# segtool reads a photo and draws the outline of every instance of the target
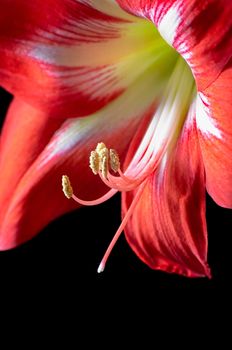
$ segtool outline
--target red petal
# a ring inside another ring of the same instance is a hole
[[[138,45],[144,45],[141,38],[133,40],[124,35],[131,23],[132,17],[122,11],[119,7],[104,0],[100,3],[92,1],[52,0],[42,2],[38,0],[31,1],[23,0],[14,0],[13,5],[9,6],[9,0],[2,0],[0,16],[0,74],[1,84],[10,91],[34,106],[42,109],[52,115],[69,117],[87,115],[101,108],[123,92],[127,86],[120,81],[115,64],[119,58],[128,54]]]
[[[56,120],[50,119],[41,112],[36,110],[16,99],[14,99],[10,106],[2,132],[1,136],[0,159],[1,178],[4,189],[0,191],[0,201],[1,205],[0,218],[0,222],[2,222],[12,195],[20,180],[29,167],[32,165],[37,156],[41,153],[53,134],[55,130],[59,128],[62,122],[61,120]]]
[[[197,113],[197,123],[199,131],[200,146],[201,146],[206,173],[206,184],[208,192],[217,203],[223,207],[232,208],[232,122],[232,91],[231,87],[232,79],[232,58],[228,65],[215,82],[200,95],[202,100],[199,100],[199,103]]]
[[[232,54],[231,48],[232,46],[232,2],[223,0],[208,0],[206,1],[192,0],[185,1],[181,0],[151,0],[147,1],[139,0],[133,0],[131,1],[123,0],[116,1],[126,10],[135,14],[149,18],[154,22],[164,38],[184,57],[190,66],[196,79],[198,85],[198,89],[201,90],[208,86],[219,75],[230,59]]]
[[[192,121],[186,122],[184,131],[175,148],[166,160],[164,159],[158,171],[150,177],[141,198],[138,202],[133,214],[128,223],[125,232],[128,242],[139,258],[152,268],[180,274],[192,277],[205,276],[211,276],[206,262],[207,256],[207,233],[205,215],[205,201],[204,170],[202,161],[199,152],[199,146],[197,140],[197,134],[195,121],[192,117]],[[124,193],[122,203],[124,216],[134,196],[134,193]]]
[[[146,105],[139,109],[141,115],[135,114],[139,111],[134,109],[134,105],[128,106],[125,120],[118,113],[118,109],[113,113],[109,106],[105,112],[101,111],[103,117],[93,116],[88,118],[74,119],[67,121],[59,128],[59,120],[51,119],[45,114],[40,111],[36,110],[22,102],[15,100],[12,105],[8,114],[2,137],[0,165],[1,169],[1,180],[2,186],[0,194],[0,249],[8,249],[24,242],[32,237],[53,219],[68,211],[77,207],[75,202],[64,197],[61,187],[61,176],[65,174],[70,175],[74,189],[81,198],[88,199],[94,199],[107,191],[100,179],[92,174],[89,168],[88,161],[90,151],[96,147],[97,142],[104,141],[110,147],[116,148],[122,156],[126,149],[144,111],[150,109]],[[111,120],[110,126],[108,120]]]
[[[47,144],[56,129],[60,127],[62,120],[50,119],[42,112],[38,111],[18,100],[14,99],[9,109],[3,129],[1,137],[0,158],[1,183],[2,185],[0,193],[0,241],[5,234],[7,236],[9,231],[15,229],[18,224],[18,220],[22,213],[22,208],[18,207],[18,210],[12,210],[11,205],[16,189],[24,175]],[[8,222],[9,230],[6,224],[6,220]],[[20,239],[16,237],[15,240]]]

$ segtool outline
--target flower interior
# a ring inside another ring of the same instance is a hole
[[[187,115],[196,96],[196,90],[195,81],[191,71],[184,59],[163,39],[153,23],[142,19],[136,19],[135,22],[129,24],[124,35],[124,41],[121,48],[129,51],[125,59],[118,59],[115,66],[120,77],[121,75],[126,86],[138,84],[145,92],[148,86],[154,102],[154,112],[146,130],[135,152],[126,166],[121,167],[117,150],[110,149],[104,144],[104,140],[100,140],[95,150],[91,150],[90,159],[90,167],[94,175],[98,175],[109,189],[107,193],[101,197],[90,201],[83,200],[74,195],[69,178],[64,174],[62,181],[64,193],[68,198],[72,198],[82,205],[97,205],[109,199],[118,191],[122,192],[135,190],[136,193],[130,207],[125,215],[98,268],[98,272],[103,272],[107,260],[117,240],[124,229],[142,193],[148,178],[157,171],[162,171],[171,151],[177,140]],[[148,97],[146,93],[140,95],[138,100],[134,100],[135,107]],[[129,47],[124,44],[128,42]],[[140,45],[134,44],[139,42]]]

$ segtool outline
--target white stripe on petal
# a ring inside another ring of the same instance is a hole
[[[213,135],[219,139],[222,139],[222,135],[220,130],[218,128],[215,121],[212,117],[211,115],[211,111],[209,102],[207,98],[203,93],[199,93],[197,97],[196,108],[196,117],[198,129],[205,135],[209,137]]]
[[[172,46],[176,35],[176,32],[181,21],[179,14],[178,8],[176,6],[172,6],[162,18],[158,26],[158,29],[163,38]]]
[[[166,152],[162,159],[160,163],[159,168],[157,175],[158,185],[162,185],[163,183],[163,178],[165,173],[166,165],[167,167],[168,155],[169,155],[168,152]]]
[[[99,140],[101,140],[101,135],[104,135],[113,133],[116,127],[119,128],[126,124],[129,127],[133,127],[134,123],[136,125],[141,117],[153,103],[156,97],[160,95],[160,93],[157,89],[152,76],[147,72],[144,77],[138,80],[131,88],[124,92],[120,97],[109,104],[104,108],[89,117],[74,119],[68,119],[54,135],[51,141],[43,153],[38,166],[41,168],[53,158],[69,152],[72,152],[82,139],[84,143],[95,134],[99,134]],[[120,140],[120,142],[128,142],[126,141]]]

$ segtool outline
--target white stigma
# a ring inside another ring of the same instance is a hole
[[[103,272],[105,268],[105,264],[104,264],[101,262],[97,270],[97,273],[102,273]]]

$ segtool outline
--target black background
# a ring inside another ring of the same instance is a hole
[[[96,274],[97,267],[112,237],[120,223],[120,196],[117,195],[106,203],[96,207],[86,207],[66,215],[51,223],[33,239],[25,244],[10,251],[0,252],[0,271],[3,288],[10,279],[19,290],[25,282],[45,287],[55,285],[59,288],[65,288],[68,293],[84,293],[92,288],[93,292],[103,288],[107,290],[108,286],[117,285],[123,294],[126,287],[130,294],[135,287],[154,292],[161,289],[192,289],[209,290],[229,286],[231,275],[231,251],[230,238],[232,231],[232,211],[218,207],[207,195],[207,217],[209,244],[209,251],[208,260],[211,267],[213,276],[212,280],[204,279],[190,279],[151,270],[138,259],[127,244],[122,234],[110,257],[104,273]],[[2,122],[11,99],[7,91],[0,89],[0,113]]]

